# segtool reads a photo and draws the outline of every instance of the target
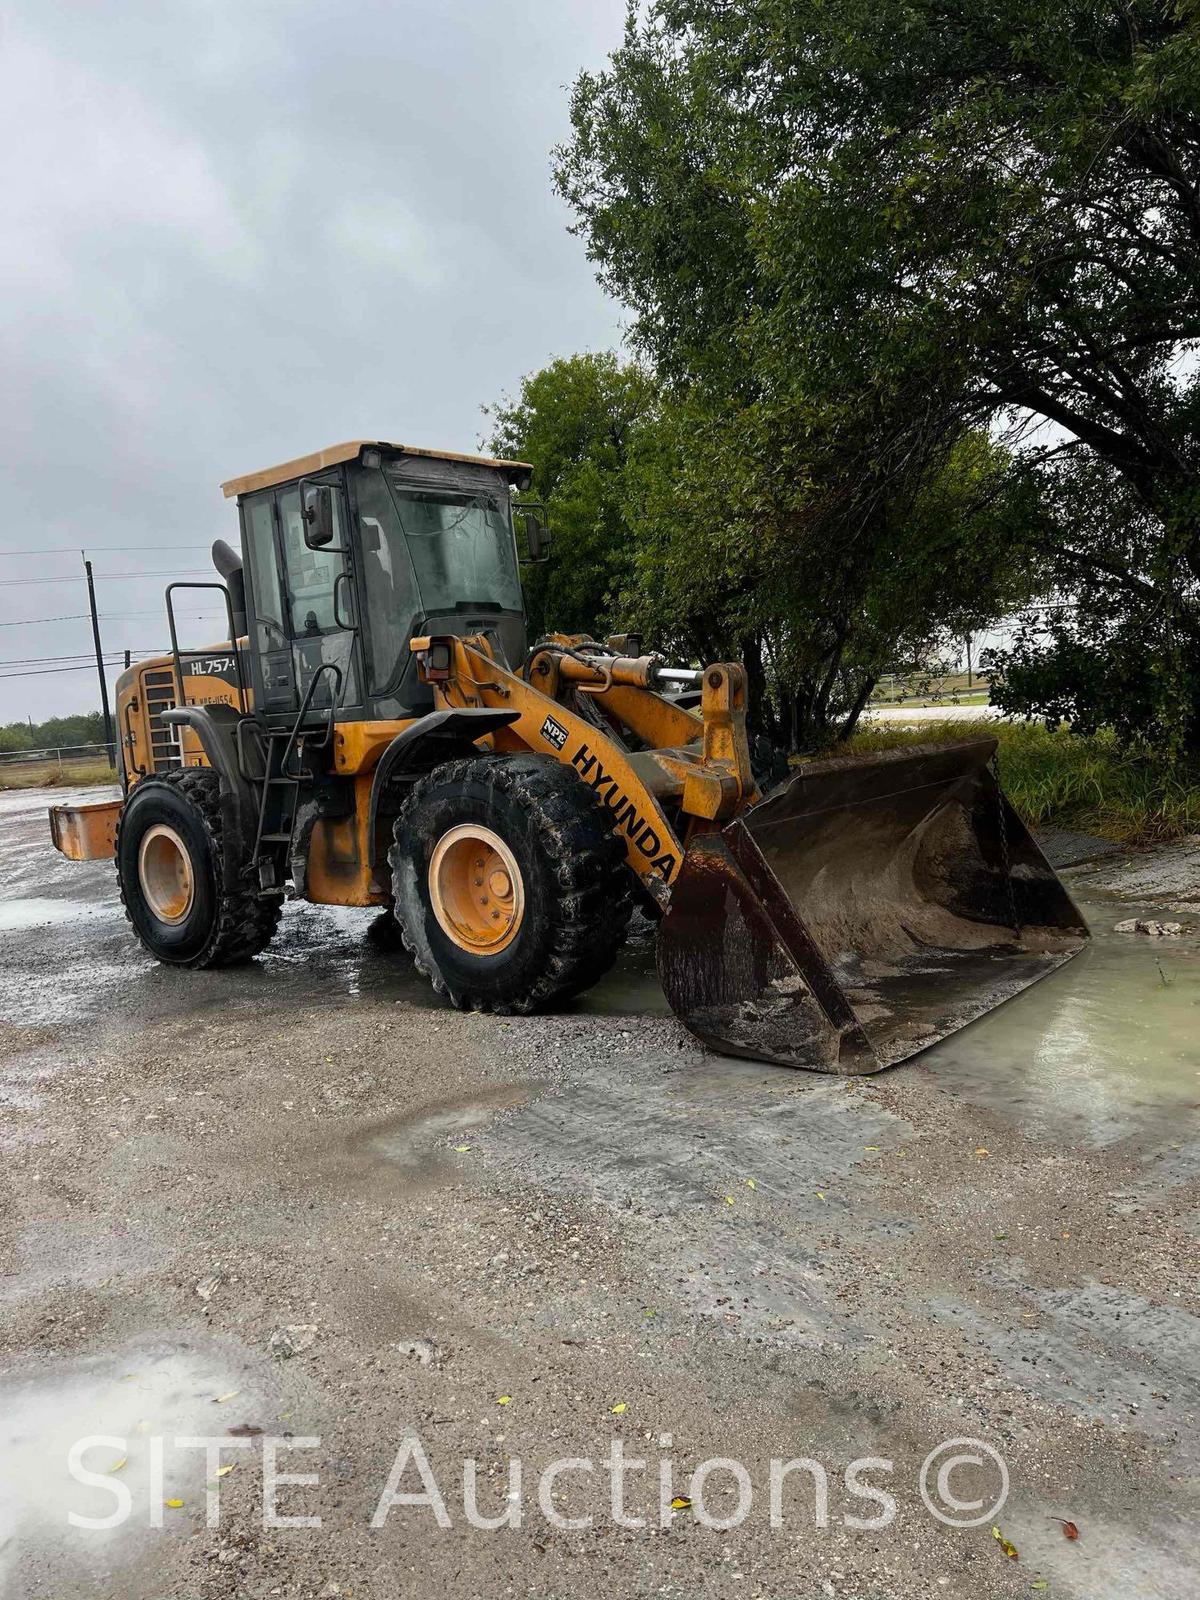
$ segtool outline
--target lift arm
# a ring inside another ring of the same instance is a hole
[[[413,639],[422,679],[433,687],[437,702],[447,707],[497,707],[517,712],[515,720],[492,737],[496,748],[544,753],[572,768],[611,813],[615,830],[624,842],[628,863],[659,902],[665,904],[694,824],[708,825],[733,813],[755,795],[745,731],[745,682],[740,666],[723,664],[704,669],[701,717],[674,706],[651,690],[655,658],[598,657],[593,661],[548,649],[530,663],[530,681],[497,662],[487,639],[440,636]],[[593,721],[564,704],[560,696],[571,689],[592,695],[601,711],[628,727],[650,750],[629,752],[602,716]],[[664,802],[679,814],[677,825],[669,820]]]

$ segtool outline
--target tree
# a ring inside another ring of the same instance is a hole
[[[15,722],[0,727],[0,752],[13,752],[33,748],[33,742],[28,725],[22,722]]]
[[[1064,722],[1085,736],[1108,725],[1126,745],[1140,742],[1159,752],[1195,750],[1200,743],[1196,720],[1200,702],[1195,651],[1153,582],[1129,576],[1154,572],[1160,557],[1164,529],[1126,482],[1097,457],[1084,455],[1064,458],[1042,473],[1047,522],[1054,534],[1048,567],[1055,581],[1045,602],[1024,615],[1012,644],[991,653],[992,699],[1004,708]],[[1085,569],[1074,557],[1079,544],[1086,543],[1092,560]]]
[[[535,464],[535,489],[548,501],[554,537],[552,562],[527,595],[533,626],[602,634],[610,628],[639,631],[654,648],[684,660],[741,659],[750,675],[752,720],[780,744],[806,749],[851,731],[881,673],[899,663],[926,666],[949,629],[962,634],[1028,594],[1026,572],[1012,557],[1018,479],[1006,454],[980,435],[931,427],[929,407],[911,406],[903,419],[873,417],[871,396],[847,395],[836,408],[795,396],[741,406],[697,383],[664,395],[645,370],[589,355],[562,360],[525,380],[519,400],[495,409],[491,449]]]
[[[633,431],[656,405],[657,387],[651,375],[638,364],[620,362],[613,354],[603,353],[564,357],[524,379],[518,398],[484,409],[492,424],[487,447],[498,455],[530,462],[534,469],[531,494],[545,502],[553,537],[548,563],[524,569],[525,593],[532,638],[548,630],[600,634],[621,624],[613,605],[631,563],[631,537],[626,511],[625,472]]]
[[[774,399],[780,384],[835,407],[847,389],[872,393],[884,415],[901,417],[909,396],[926,396],[941,426],[992,423],[1000,414],[1035,414],[1057,430],[1036,442],[1031,459],[1086,454],[1102,462],[1138,510],[1136,549],[1093,535],[1094,517],[1073,522],[1067,542],[1042,518],[1044,581],[1107,594],[1116,617],[1154,617],[1148,641],[1172,641],[1138,730],[1175,746],[1196,743],[1198,719],[1167,684],[1184,661],[1189,682],[1200,682],[1200,470],[1195,431],[1200,394],[1192,351],[1200,334],[1200,12],[1195,0],[995,0],[656,0],[642,22],[631,10],[624,43],[604,72],[579,77],[572,98],[573,140],[558,154],[557,177],[605,283],[634,310],[634,337],[669,380],[713,385],[745,404]]]
[[[33,726],[33,738],[35,745],[40,748],[66,747],[76,745],[103,743],[105,739],[104,718],[99,710],[54,718]]]
[[[1003,450],[979,433],[948,438],[939,451],[914,448],[906,470],[894,462],[880,472],[872,434],[851,450],[842,420],[771,405],[706,413],[696,392],[661,407],[655,426],[636,435],[628,476],[636,562],[624,595],[629,620],[659,646],[699,661],[734,657],[748,668],[753,718],[760,729],[790,749],[810,749],[850,734],[884,671],[928,668],[950,634],[960,637],[1028,598],[1030,575],[1019,554],[1037,505],[1029,505],[1034,487]]]

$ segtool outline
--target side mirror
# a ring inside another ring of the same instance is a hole
[[[312,549],[323,549],[333,542],[335,534],[334,517],[334,491],[329,485],[305,485],[302,491],[302,508],[305,544]]]
[[[551,539],[550,532],[544,521],[544,514],[534,510],[524,510],[522,514],[527,550],[527,561],[534,563],[544,561],[547,557]]]

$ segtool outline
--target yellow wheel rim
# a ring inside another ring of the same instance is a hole
[[[452,827],[438,842],[431,857],[428,878],[431,904],[440,927],[459,948],[476,955],[496,955],[512,942],[520,928],[524,911],[524,888],[522,876],[512,851],[496,832],[476,823]]]
[[[185,920],[193,904],[195,888],[190,856],[180,836],[169,825],[157,824],[148,829],[139,846],[138,867],[140,885],[144,898],[156,918],[165,924],[176,925]]]

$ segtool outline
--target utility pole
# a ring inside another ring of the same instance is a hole
[[[966,646],[968,689],[970,689],[973,685],[972,648],[972,635],[968,633],[965,640]]]
[[[84,566],[87,583],[91,621],[99,680],[107,750],[110,764],[115,767],[116,757],[113,726],[110,710],[99,628],[94,587],[92,563],[84,556]]]

